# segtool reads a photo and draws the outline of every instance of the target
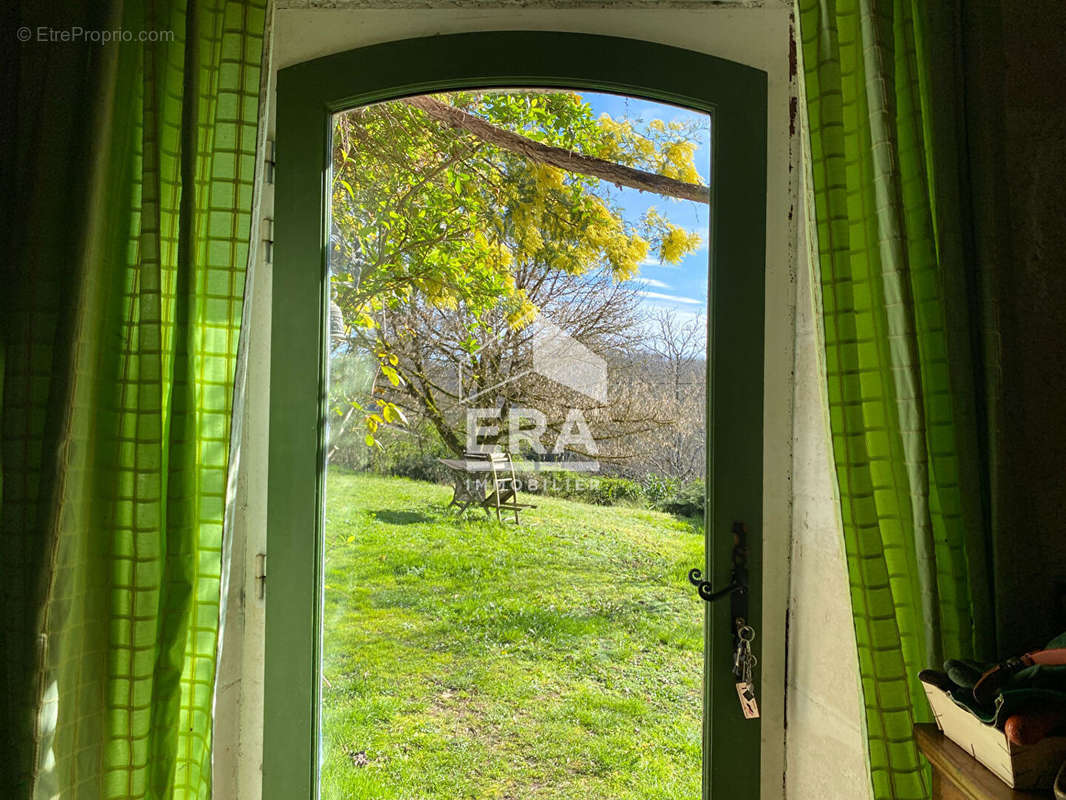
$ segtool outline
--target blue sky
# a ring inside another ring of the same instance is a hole
[[[680,317],[688,318],[706,314],[708,253],[707,249],[709,210],[706,205],[642,192],[634,189],[612,187],[611,198],[623,208],[627,218],[636,220],[651,206],[655,206],[670,222],[701,234],[702,246],[677,265],[661,265],[653,257],[641,266],[639,275],[633,280],[641,284],[645,305],[648,309],[667,308]],[[706,115],[674,106],[645,100],[607,94],[580,92],[597,116],[605,112],[613,118],[649,121],[656,118],[664,121],[706,119]],[[708,182],[710,163],[710,125],[705,125],[695,158],[696,166],[704,182]]]

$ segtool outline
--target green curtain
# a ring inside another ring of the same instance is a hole
[[[957,102],[958,54],[954,3],[940,0],[800,0],[800,31],[810,132],[811,162],[831,435],[838,482],[875,796],[879,798],[926,798],[930,782],[912,740],[912,724],[931,719],[916,673],[949,658],[991,654],[993,630],[978,398],[976,393],[969,226],[964,216],[966,181],[960,109]]]
[[[250,232],[266,0],[115,1],[99,3],[22,3],[17,24],[30,31],[4,84],[18,110],[7,143],[3,190],[16,212],[5,233],[2,360],[2,504],[0,508],[0,581],[3,593],[0,747],[4,754],[0,796],[18,798],[209,797],[212,705],[219,622],[221,557],[232,395]],[[39,38],[79,28],[84,32],[129,32],[130,40],[111,42]]]

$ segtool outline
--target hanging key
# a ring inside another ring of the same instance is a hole
[[[744,661],[742,648],[738,640],[738,644],[733,651],[733,662],[732,671],[734,675],[738,680],[742,679],[743,671],[743,665]]]
[[[744,671],[746,662],[750,654],[750,643],[754,633],[742,617],[738,617],[735,621],[733,660],[732,672],[738,681],[744,680]]]
[[[734,674],[737,679],[736,687],[741,706],[742,713],[747,720],[760,717],[757,701],[755,697],[753,679],[753,670],[757,663],[757,659],[752,652],[751,645],[755,636],[754,629],[740,617],[736,621],[736,648],[734,654]]]
[[[748,646],[746,641],[740,637],[739,632],[745,624],[743,618],[739,617],[733,622],[737,626],[736,631],[733,635],[733,677],[737,677],[738,681],[743,681],[744,677],[744,662],[747,658],[746,651]]]
[[[748,641],[740,636],[739,631],[746,628],[743,618],[737,617],[737,633],[733,635],[733,655],[733,677],[737,677],[738,681],[743,681],[744,677],[744,664],[747,659],[749,646]]]

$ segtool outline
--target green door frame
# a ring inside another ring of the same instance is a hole
[[[554,87],[612,92],[685,106],[712,115],[712,183],[707,386],[708,472],[706,574],[724,585],[731,567],[733,521],[743,520],[749,528],[749,618],[761,621],[761,563],[763,367],[766,177],[766,73],[704,54],[632,39],[552,32],[507,31],[439,36],[370,46],[296,65],[278,72],[268,499],[263,792],[264,800],[310,800],[317,799],[322,587],[321,576],[325,481],[324,436],[328,301],[327,247],[331,114],[351,107],[400,97],[459,88]],[[742,718],[731,672],[732,623],[728,600],[710,606],[705,620],[704,799],[756,800],[759,795],[760,723]]]

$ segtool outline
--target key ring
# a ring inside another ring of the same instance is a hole
[[[753,628],[747,624],[738,625],[737,634],[738,638],[742,641],[750,644],[755,639],[755,633]]]

